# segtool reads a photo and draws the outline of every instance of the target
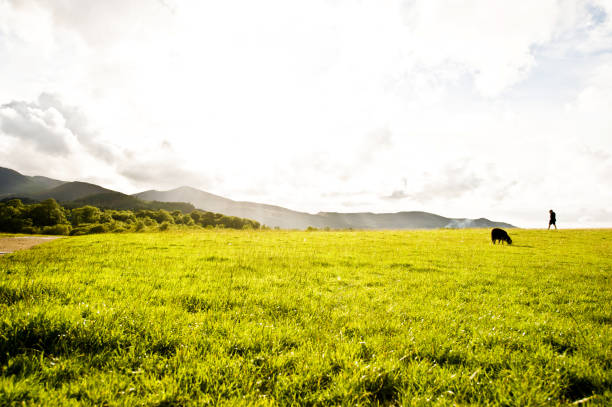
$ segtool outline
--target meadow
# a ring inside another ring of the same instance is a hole
[[[250,231],[212,230],[90,235],[62,238],[28,250],[0,256],[0,406],[13,405],[408,405],[612,405],[612,230],[510,230],[514,245],[491,245],[488,229],[416,231]]]

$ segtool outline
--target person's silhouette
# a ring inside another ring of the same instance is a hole
[[[555,230],[557,229],[556,222],[556,216],[555,212],[551,209],[550,211],[549,209],[550,217],[548,228],[549,231],[552,224],[555,228]]]

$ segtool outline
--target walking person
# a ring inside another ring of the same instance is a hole
[[[549,231],[552,224],[555,228],[555,230],[557,229],[556,222],[556,216],[555,212],[551,209],[550,211],[549,209],[550,217],[548,228]]]

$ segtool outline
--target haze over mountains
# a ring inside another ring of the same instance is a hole
[[[177,209],[188,211],[196,208],[206,211],[221,213],[226,215],[252,219],[268,226],[290,229],[304,229],[308,227],[342,229],[350,228],[357,229],[420,229],[443,228],[482,228],[497,227],[514,228],[509,223],[496,222],[483,218],[475,219],[449,218],[425,212],[371,213],[349,213],[321,212],[314,214],[295,211],[278,206],[249,202],[236,201],[190,187],[181,187],[167,191],[148,190],[131,196],[93,184],[81,182],[67,182],[44,177],[22,175],[16,171],[0,167],[0,199],[10,197],[25,197],[37,200],[52,198],[72,206],[91,205],[116,209],[144,209],[156,203],[155,207],[172,210]]]
[[[338,229],[352,228],[357,229],[407,229],[452,228],[505,227],[510,228],[515,226],[500,222],[493,222],[487,219],[453,219],[425,212],[405,212],[376,214],[372,213],[351,213],[321,212],[314,214],[299,212],[277,206],[250,202],[236,201],[189,187],[181,187],[167,191],[147,191],[133,195],[145,200],[188,202],[201,209],[233,216],[254,219],[265,225],[283,228],[294,228],[303,229],[310,226],[320,228],[328,227]]]

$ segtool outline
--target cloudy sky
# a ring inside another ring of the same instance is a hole
[[[424,210],[452,217],[485,217],[527,227],[547,227],[548,208],[557,210],[559,227],[612,227],[612,0],[443,1],[421,0],[222,0],[0,0],[0,164],[28,175],[44,175],[58,179],[89,181],[127,193],[189,185],[234,199],[270,203],[301,211],[380,212]]]

